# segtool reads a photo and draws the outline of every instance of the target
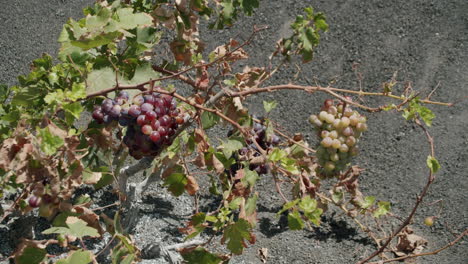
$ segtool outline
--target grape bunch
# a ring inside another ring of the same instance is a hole
[[[261,155],[257,146],[257,143],[262,149],[266,150],[279,144],[281,139],[276,135],[272,134],[268,137],[266,133],[266,127],[261,120],[261,123],[255,121],[250,132],[253,137],[254,143],[251,139],[247,139],[248,146],[240,149],[234,156],[234,157],[238,162],[241,157],[246,157],[251,152],[253,157],[258,157]],[[249,170],[256,171],[259,175],[268,173],[268,168],[266,162],[261,164],[249,164]],[[237,161],[231,168],[231,173],[235,173],[238,168]]]
[[[134,97],[130,104],[128,92],[120,91],[114,99],[105,99],[100,106],[96,106],[92,115],[95,120],[99,123],[109,123],[116,120],[122,126],[127,127],[126,133],[123,139],[124,144],[129,148],[129,154],[136,159],[140,159],[145,156],[156,156],[163,145],[170,145],[178,127],[184,123],[184,115],[177,107],[177,103],[171,95],[161,94],[155,92]]]
[[[362,116],[356,111],[354,111],[345,103],[340,101],[336,106],[334,100],[326,99],[319,115],[311,115],[309,121],[318,131],[318,135],[321,141],[316,153],[318,161],[322,168],[324,174],[329,175],[337,174],[345,169],[349,163],[352,157],[358,155],[358,150],[357,146],[358,140],[363,132],[367,130],[366,118]]]

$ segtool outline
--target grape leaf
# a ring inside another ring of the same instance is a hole
[[[188,252],[183,252],[181,253],[183,258],[187,263],[191,263],[216,264],[220,263],[222,260],[221,258],[209,252],[205,249],[201,247],[197,247],[197,248]]]
[[[105,67],[107,68],[102,68],[98,70],[94,70],[90,73],[88,75],[87,82],[87,86],[86,90],[87,94],[89,94],[101,91],[101,90],[114,87],[116,84],[115,79],[116,81],[116,75],[113,69],[109,67]]]
[[[254,9],[259,7],[259,1],[257,0],[241,0],[241,5],[245,14],[249,16],[251,16],[253,13]]]
[[[437,173],[438,171],[441,167],[439,163],[436,158],[430,155],[429,155],[427,159],[427,165],[430,169],[432,173]]]
[[[302,209],[305,213],[309,213],[314,211],[317,207],[317,201],[313,199],[309,196],[305,196],[300,200],[299,205],[298,203],[300,209]]]
[[[93,253],[89,251],[86,251],[81,249],[71,253],[66,259],[61,259],[56,262],[56,264],[87,264],[93,261],[92,260]]]
[[[378,203],[378,208],[374,211],[373,215],[376,219],[377,218],[388,213],[390,210],[390,202],[380,201]]]
[[[294,212],[288,214],[288,227],[292,230],[302,230],[304,227],[304,223],[299,212],[298,211],[294,211]]]
[[[120,27],[124,29],[132,29],[140,26],[144,27],[145,26],[151,26],[153,23],[152,18],[149,14],[143,13],[133,13],[133,8],[122,8],[117,11],[118,18],[119,20],[117,24]]]
[[[245,239],[251,241],[253,237],[250,231],[250,224],[244,219],[240,219],[234,223],[229,225],[225,228],[224,233],[222,239],[223,244],[227,239],[227,247],[232,253],[237,254],[241,254],[246,246]]]
[[[215,114],[210,112],[204,111],[201,116],[201,121],[203,129],[208,129],[216,125],[220,118],[219,116]]]
[[[15,257],[15,263],[20,264],[37,264],[41,263],[46,259],[46,255],[47,253],[45,249],[42,249],[34,247],[28,247],[24,249],[23,248],[22,254],[19,256]]]
[[[64,140],[60,137],[52,134],[47,126],[46,128],[40,129],[39,130],[39,135],[42,140],[41,143],[41,150],[47,155],[52,155],[56,153],[57,149],[61,147],[64,143]]]
[[[220,147],[221,148],[223,153],[225,156],[226,157],[231,157],[232,153],[236,151],[237,151],[243,147],[243,144],[238,137],[234,139],[229,139],[223,143]]]
[[[277,102],[273,100],[274,101],[267,102],[269,101],[263,101],[263,105],[266,113],[268,113],[275,108],[278,104]]]
[[[363,200],[359,205],[362,209],[366,209],[373,205],[375,201],[375,197],[373,196],[367,196],[364,198],[364,202]]]
[[[172,194],[176,196],[180,196],[184,191],[185,186],[187,185],[187,179],[184,173],[172,173],[171,175],[167,177],[165,181],[165,185],[168,186],[168,190],[172,192]]]
[[[67,218],[66,223],[67,227],[52,227],[42,232],[44,234],[63,234],[73,236],[80,238],[87,236],[95,237],[99,237],[99,235],[98,231],[94,228],[87,226],[86,222],[73,216],[71,216]]]

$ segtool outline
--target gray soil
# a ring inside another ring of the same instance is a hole
[[[284,69],[271,80],[272,84],[289,83],[326,85],[330,83],[335,87],[358,90],[361,84],[363,91],[380,91],[382,82],[390,80],[394,73],[398,71],[397,80],[402,83],[411,82],[414,89],[428,91],[439,86],[431,99],[452,102],[463,101],[452,107],[431,106],[437,117],[429,130],[435,139],[436,153],[442,167],[412,226],[415,231],[429,241],[428,250],[439,248],[468,226],[468,168],[468,30],[468,2],[464,0],[378,0],[374,1],[340,0],[331,1],[317,0],[312,3],[315,9],[326,14],[330,29],[322,38],[313,62],[303,66],[299,79],[294,79],[298,69],[293,65]],[[360,142],[362,152],[355,162],[365,170],[360,181],[364,193],[392,203],[392,212],[405,217],[412,208],[416,196],[426,181],[427,169],[425,164],[428,148],[422,131],[415,126],[406,122],[400,115],[391,113],[367,114],[369,130]],[[274,217],[282,203],[274,191],[271,177],[265,175],[257,187],[260,194],[259,223],[256,229],[257,243],[249,247],[242,256],[235,256],[231,263],[261,263],[256,251],[261,248],[268,248],[268,263],[353,263],[374,251],[373,244],[350,222],[338,214],[326,213],[322,226],[311,231],[288,231],[284,219]],[[93,1],[87,0],[15,0],[2,2],[0,13],[0,83],[15,84],[17,75],[27,73],[29,62],[44,52],[56,54],[59,46],[56,41],[62,25],[69,17],[82,18],[81,9]],[[277,40],[289,34],[289,24],[308,2],[297,0],[271,0],[262,2],[254,17],[245,18],[231,29],[218,32],[201,32],[202,39],[207,40],[211,49],[238,34],[242,39],[247,36],[253,25],[269,25],[271,29],[263,32],[247,50],[252,55],[248,63],[254,66],[264,66]],[[141,205],[141,216],[135,231],[135,239],[140,247],[159,243],[170,244],[182,241],[183,237],[177,230],[189,216],[193,207],[192,198],[185,196],[173,198],[161,187],[155,185],[145,196]],[[261,100],[277,100],[279,104],[270,117],[290,131],[302,132],[312,146],[317,142],[311,127],[306,121],[309,115],[318,111],[325,96],[320,94],[308,95],[298,92],[277,92],[260,97],[249,99],[249,107],[254,112],[262,114]],[[461,264],[468,262],[467,238],[437,255],[420,258],[419,263]],[[11,233],[0,228],[0,257],[12,252]],[[423,218],[434,215],[441,216],[432,227],[423,226]],[[166,263],[160,258],[152,258],[150,253],[142,263]],[[376,105],[385,101],[366,97],[364,102]],[[353,65],[363,77],[360,85]],[[102,192],[94,195],[103,199],[108,196]],[[204,205],[209,207],[208,200],[203,200]]]

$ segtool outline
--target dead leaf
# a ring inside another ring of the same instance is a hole
[[[185,185],[185,189],[189,195],[195,195],[198,190],[199,190],[199,186],[195,178],[191,175],[188,175],[186,176],[187,180],[187,184]]]
[[[267,262],[268,254],[268,248],[261,248],[258,250],[258,254],[260,259],[262,263],[266,263]]]

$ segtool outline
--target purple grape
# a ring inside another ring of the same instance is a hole
[[[170,123],[170,118],[166,115],[162,116],[160,119],[159,117],[159,121],[161,125],[162,126],[168,126]]]
[[[161,137],[158,131],[153,131],[150,135],[151,142],[152,140],[154,143],[158,143],[160,141]]]
[[[141,114],[141,110],[139,106],[137,105],[132,105],[129,109],[128,111],[129,115],[136,118]]]
[[[155,100],[154,96],[152,95],[144,95],[144,97],[145,103],[154,104]]]
[[[139,117],[138,115],[137,121],[136,121],[139,126],[143,126],[147,124],[148,122],[147,118],[146,120],[146,115],[140,115]]]
[[[155,107],[151,104],[147,103],[143,103],[141,106],[141,109],[142,113],[146,113],[153,110],[154,108]]]
[[[133,104],[139,106],[143,104],[145,100],[144,100],[143,96],[138,96],[134,97],[133,101],[132,99]]]
[[[117,96],[117,97],[122,98],[128,100],[129,98],[129,93],[125,91],[119,91],[118,95]]]
[[[120,116],[121,110],[121,106],[117,104],[116,105],[115,104],[109,112],[109,114],[111,117],[118,118]]]

